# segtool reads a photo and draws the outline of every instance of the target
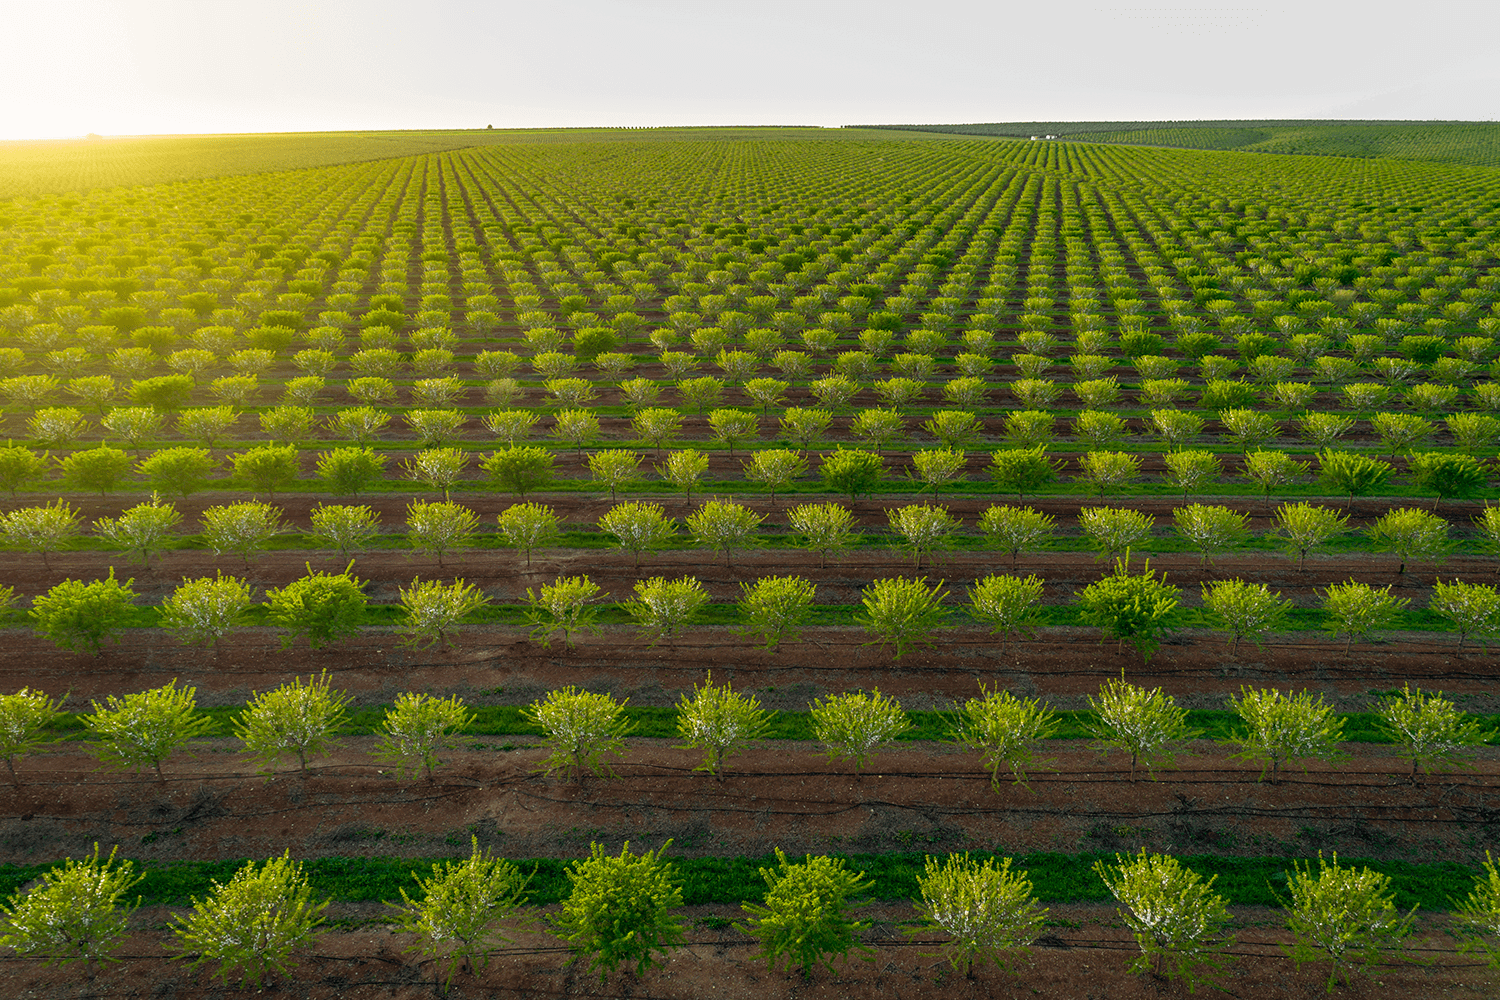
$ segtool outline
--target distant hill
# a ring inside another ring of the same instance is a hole
[[[1033,135],[1054,135],[1064,140],[1185,148],[1373,158],[1383,157],[1500,167],[1500,122],[1283,120],[1226,120],[1222,121],[1092,122],[1020,122],[944,125],[867,125],[854,127],[979,136],[1027,138]]]

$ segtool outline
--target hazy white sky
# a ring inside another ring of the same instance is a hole
[[[1209,7],[1159,0],[1151,7],[1059,0],[894,2],[602,0],[520,2],[463,0],[0,0],[8,40],[0,69],[0,139],[79,135],[368,129],[703,124],[815,124],[1298,117],[1489,119],[1500,117],[1500,66],[1489,50],[1500,31],[1500,3],[1433,0],[1416,5],[1379,0],[1288,0],[1276,6]]]

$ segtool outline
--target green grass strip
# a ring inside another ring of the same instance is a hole
[[[431,859],[336,857],[303,861],[315,894],[341,902],[400,901],[400,889],[418,895],[413,875],[429,876],[435,862]],[[1196,855],[1178,859],[1205,877],[1218,877],[1214,888],[1233,905],[1278,906],[1285,895],[1287,874],[1297,864],[1317,866],[1316,859],[1281,857],[1248,858]],[[1398,907],[1440,911],[1449,909],[1471,891],[1478,870],[1455,862],[1421,863],[1341,858],[1342,866],[1366,866],[1390,877]],[[688,905],[763,902],[765,886],[758,869],[775,866],[774,856],[674,859],[684,883],[684,902]],[[1092,867],[1098,861],[1113,862],[1114,854],[1033,853],[1013,856],[1013,866],[1027,871],[1037,896],[1045,902],[1106,902],[1110,897]],[[226,883],[245,860],[210,861],[140,862],[145,878],[135,890],[146,905],[183,905],[212,891],[214,881]],[[836,855],[875,881],[869,897],[876,900],[904,900],[918,897],[917,877],[923,872],[926,854],[917,851],[879,854]],[[564,871],[573,862],[556,858],[517,861],[521,869],[532,874],[526,897],[533,906],[559,902],[570,891]],[[0,865],[0,894],[8,896],[55,865],[6,865]],[[971,852],[979,860],[1000,855]]]
[[[470,706],[476,720],[460,734],[469,737],[498,736],[543,737],[543,731],[525,718],[521,705]],[[622,713],[634,726],[630,734],[636,737],[678,739],[676,708],[626,706]],[[949,738],[953,715],[935,711],[909,711],[907,715],[912,727],[897,739],[904,741],[937,741]],[[808,712],[771,711],[766,738],[776,740],[815,740],[812,718]],[[1202,739],[1225,740],[1242,725],[1237,714],[1227,710],[1190,710],[1187,715],[1189,726],[1202,731]],[[1345,742],[1381,744],[1394,743],[1381,728],[1376,713],[1365,712],[1343,714]],[[351,711],[339,734],[349,736],[369,735],[379,732],[389,705],[363,706]],[[1059,725],[1053,739],[1089,739],[1098,714],[1088,710],[1057,711]],[[206,737],[231,737],[234,733],[234,723],[243,711],[243,706],[218,706],[199,709],[215,723]],[[63,713],[51,726],[53,732],[66,736],[81,736],[85,730],[85,713]],[[1474,715],[1475,720],[1494,729],[1488,742],[1500,745],[1500,715]]]

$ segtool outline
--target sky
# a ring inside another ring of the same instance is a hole
[[[1489,120],[1500,118],[1500,63],[1488,50],[1500,31],[1500,3],[1432,0],[1417,5],[1380,0],[1290,0],[1279,6],[1207,7],[1184,3],[1148,7],[1054,0],[900,3],[883,0],[696,0],[488,0],[2,0],[8,45],[0,67],[0,139],[114,135],[335,130],[752,124],[854,124],[1274,118],[1367,118]]]

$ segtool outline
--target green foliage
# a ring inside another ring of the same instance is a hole
[[[1234,654],[1241,639],[1249,636],[1260,648],[1260,639],[1267,632],[1275,630],[1284,621],[1292,602],[1281,600],[1280,593],[1272,593],[1267,585],[1249,583],[1236,578],[1203,584],[1202,595],[1204,605],[1222,627],[1232,635],[1230,654]]]
[[[1198,504],[1191,505],[1173,510],[1174,525],[1178,533],[1202,551],[1204,565],[1212,565],[1211,557],[1214,552],[1234,548],[1249,539],[1248,516],[1227,507]]]
[[[977,525],[989,541],[1011,553],[1014,570],[1021,550],[1038,547],[1051,537],[1055,524],[1055,518],[1028,507],[992,505],[983,512]]]
[[[13,783],[19,788],[19,779],[15,767],[15,758],[30,752],[51,741],[44,734],[59,716],[59,699],[50,699],[42,692],[23,688],[14,694],[0,695],[0,754],[6,761]]]
[[[1054,481],[1062,462],[1055,463],[1047,458],[1045,445],[1032,448],[998,449],[992,452],[989,473],[998,488],[1007,492],[1014,491],[1022,498],[1029,492],[1035,493],[1042,487]]]
[[[1281,763],[1296,759],[1315,759],[1333,763],[1342,758],[1343,721],[1324,700],[1321,694],[1315,698],[1308,690],[1289,696],[1276,689],[1252,689],[1245,687],[1238,698],[1230,696],[1229,707],[1238,714],[1245,728],[1235,730],[1227,742],[1240,748],[1234,757],[1261,763],[1261,781],[1269,764],[1273,784],[1278,782]]]
[[[271,495],[295,481],[300,471],[297,448],[292,444],[279,446],[269,445],[256,447],[232,457],[235,478],[255,490],[262,490]]]
[[[1222,472],[1219,458],[1212,452],[1200,450],[1183,450],[1168,453],[1163,458],[1169,480],[1182,489],[1185,498],[1191,493],[1198,492],[1207,485],[1216,481]]]
[[[741,635],[758,639],[766,650],[776,649],[783,641],[795,641],[800,638],[802,625],[808,618],[816,590],[813,583],[799,576],[762,576],[753,583],[742,584],[742,596],[737,607],[744,625],[738,630]]]
[[[883,459],[877,454],[861,450],[841,448],[824,456],[819,471],[825,487],[831,492],[847,494],[852,504],[860,494],[870,494],[883,477],[884,467]]]
[[[1131,780],[1135,780],[1137,765],[1142,764],[1153,773],[1158,765],[1171,766],[1175,758],[1175,745],[1200,734],[1187,726],[1187,712],[1178,706],[1173,698],[1159,687],[1149,690],[1124,682],[1123,675],[1120,680],[1107,682],[1097,697],[1089,696],[1089,707],[1097,713],[1098,721],[1090,730],[1103,751],[1118,749],[1130,755]]]
[[[20,547],[29,552],[37,552],[42,555],[44,566],[49,566],[48,553],[60,549],[78,534],[78,514],[63,499],[59,498],[49,505],[21,508],[0,514],[0,537],[9,545]]]
[[[362,547],[379,532],[379,515],[369,506],[335,505],[319,504],[311,509],[309,516],[312,537],[334,548],[342,556]]]
[[[686,526],[696,544],[723,551],[727,566],[731,564],[732,551],[736,548],[749,548],[757,544],[756,531],[766,517],[757,515],[739,503],[732,501],[709,500],[695,512],[685,518]]]
[[[13,497],[21,485],[41,477],[47,468],[47,452],[39,454],[28,447],[9,444],[0,449],[0,488],[8,489]]]
[[[1160,638],[1173,624],[1173,614],[1179,602],[1179,589],[1165,583],[1165,572],[1159,581],[1150,569],[1148,559],[1140,575],[1129,574],[1127,559],[1117,560],[1114,573],[1086,587],[1079,597],[1078,602],[1083,620],[1118,640],[1120,647],[1128,640],[1147,662],[1159,644]]]
[[[412,501],[407,508],[407,537],[413,549],[436,556],[440,568],[443,564],[444,553],[468,545],[479,523],[479,517],[473,510],[452,501]]]
[[[1100,549],[1102,556],[1114,559],[1149,538],[1154,521],[1152,517],[1132,508],[1093,507],[1081,509],[1078,516],[1079,526],[1092,545]]]
[[[1294,936],[1293,944],[1282,948],[1299,966],[1306,962],[1329,961],[1332,967],[1326,988],[1332,993],[1341,975],[1347,985],[1351,969],[1357,964],[1363,971],[1400,953],[1412,931],[1415,910],[1404,915],[1396,908],[1389,877],[1367,868],[1347,868],[1339,866],[1336,852],[1330,864],[1319,853],[1318,875],[1312,873],[1311,865],[1296,864],[1288,879],[1289,901],[1286,906],[1287,925]]]
[[[356,495],[380,479],[387,457],[370,448],[340,447],[319,454],[316,467],[317,476],[323,480],[331,491],[339,495]]]
[[[804,504],[788,509],[788,525],[804,537],[806,547],[820,554],[820,567],[826,567],[827,559],[830,554],[844,550],[852,543],[854,518],[849,509],[838,503],[826,502]]]
[[[682,904],[681,882],[675,866],[663,859],[670,840],[656,851],[633,856],[626,841],[618,858],[605,855],[600,844],[591,842],[591,858],[573,863],[565,872],[573,889],[552,921],[558,936],[570,943],[579,958],[588,957],[589,967],[599,969],[602,981],[621,964],[633,964],[636,976],[661,963],[658,956],[685,943],[682,925],[670,912]]]
[[[242,714],[233,723],[235,735],[244,743],[246,752],[260,759],[262,773],[271,774],[283,755],[296,754],[302,774],[306,774],[308,759],[325,751],[345,719],[349,696],[332,690],[326,669],[318,678],[309,676],[305,683],[299,678],[264,693],[253,693]]]
[[[1217,876],[1206,879],[1171,856],[1147,854],[1143,847],[1137,856],[1116,855],[1115,864],[1098,861],[1093,868],[1122,907],[1119,911],[1142,953],[1129,967],[1136,974],[1149,971],[1167,979],[1183,979],[1191,990],[1214,979],[1223,969],[1234,939],[1224,931],[1231,918],[1224,898],[1212,890]]]
[[[868,891],[874,883],[845,868],[843,859],[807,856],[804,863],[792,864],[777,847],[778,869],[759,869],[766,883],[765,905],[742,903],[742,909],[751,916],[742,929],[760,940],[760,951],[752,958],[764,958],[774,972],[784,960],[789,966],[795,964],[806,978],[818,964],[836,972],[832,959],[836,955],[846,960],[850,949],[874,953],[857,942],[856,935],[871,925],[851,918],[848,912],[851,898]]]
[[[894,660],[898,660],[916,644],[933,648],[932,636],[950,614],[941,604],[948,592],[942,590],[942,581],[930,586],[923,579],[877,578],[860,592],[864,613],[856,616],[856,622],[874,637],[868,644],[894,645]]]
[[[806,459],[798,452],[786,449],[769,449],[755,452],[744,467],[746,481],[762,483],[770,489],[770,500],[774,505],[777,490],[786,486],[794,479],[804,474],[807,468]]]
[[[558,537],[559,531],[559,520],[551,507],[535,503],[512,504],[497,516],[497,526],[507,545],[523,549],[529,568],[533,551]]]
[[[1454,907],[1454,916],[1460,930],[1461,938],[1459,948],[1460,952],[1479,952],[1490,968],[1500,967],[1500,871],[1487,850],[1486,860],[1479,875],[1475,878],[1472,890],[1466,899]]]
[[[636,452],[622,449],[607,449],[590,454],[587,461],[589,471],[595,482],[609,489],[612,504],[619,489],[640,479],[639,465],[642,457]]]
[[[948,537],[959,525],[958,520],[951,516],[946,508],[922,504],[912,504],[888,509],[887,514],[891,528],[902,540],[902,546],[911,554],[915,568],[919,568],[924,554],[931,561],[935,552],[945,544]]]
[[[309,884],[300,863],[290,860],[289,852],[260,866],[250,860],[225,885],[215,881],[213,891],[202,899],[194,897],[192,912],[174,917],[172,930],[178,941],[179,956],[195,967],[205,962],[218,962],[216,975],[227,984],[233,969],[240,972],[241,986],[257,986],[272,972],[287,973],[293,952],[313,939],[323,919],[321,914],[329,902],[313,903]]]
[[[1452,622],[1459,632],[1459,649],[1463,647],[1465,639],[1472,633],[1482,640],[1500,633],[1500,594],[1493,585],[1467,584],[1457,580],[1447,584],[1439,580],[1435,584],[1433,597],[1429,600],[1429,609]]]
[[[42,958],[46,964],[63,965],[82,960],[87,968],[106,961],[118,961],[110,954],[118,947],[128,929],[129,918],[137,906],[121,906],[126,893],[143,879],[131,861],[115,862],[117,847],[101,863],[97,842],[92,854],[79,861],[67,857],[61,867],[43,873],[39,883],[26,892],[13,894],[0,909],[0,946],[14,949],[19,955]]]
[[[550,649],[551,635],[562,631],[565,646],[571,649],[573,634],[596,629],[594,622],[600,612],[594,605],[602,593],[601,588],[586,576],[560,577],[553,583],[542,585],[537,593],[527,589],[527,603],[526,622],[532,626],[531,639]]]
[[[261,501],[248,501],[232,504],[207,507],[202,514],[202,535],[205,542],[218,554],[228,550],[240,554],[248,570],[250,553],[263,547],[270,539],[283,530],[280,509]]]
[[[245,580],[220,574],[213,577],[202,577],[192,580],[186,579],[162,603],[159,613],[160,626],[173,632],[182,643],[190,645],[210,645],[216,649],[221,638],[234,628],[243,624],[252,602],[250,587]]]
[[[1285,452],[1277,450],[1259,450],[1245,454],[1245,475],[1260,487],[1268,505],[1271,493],[1292,483],[1297,476],[1307,473],[1308,465],[1294,460]]]
[[[119,584],[111,567],[107,578],[86,583],[78,580],[66,580],[34,599],[30,615],[36,631],[59,647],[70,650],[87,650],[97,657],[101,652],[102,642],[116,633],[131,618],[136,594],[131,589],[132,579]]]
[[[350,573],[352,560],[339,575],[312,570],[308,564],[307,574],[284,587],[267,590],[265,602],[269,623],[286,631],[281,640],[282,648],[288,648],[304,636],[313,650],[357,633],[367,605],[362,582]]]
[[[676,535],[676,521],[666,516],[664,509],[661,504],[626,501],[615,506],[599,519],[599,526],[602,531],[614,535],[621,548],[632,552],[635,568],[639,569],[641,553],[664,543]]]
[[[742,750],[764,735],[769,725],[769,714],[761,708],[757,696],[733,691],[728,684],[718,687],[712,686],[711,672],[700,687],[694,687],[692,697],[682,695],[677,706],[677,731],[683,742],[682,749],[698,749],[704,751],[704,762],[694,769],[705,771],[722,782],[725,758]]]
[[[867,758],[879,752],[883,745],[899,736],[910,728],[910,723],[897,700],[881,695],[877,687],[872,693],[852,692],[815,699],[809,709],[816,739],[826,747],[824,754],[833,759],[852,759],[857,771],[862,771]]]
[[[910,931],[913,935],[936,929],[949,936],[942,949],[950,964],[972,978],[975,963],[991,962],[1001,969],[1019,971],[1019,965],[1029,957],[1029,945],[1041,934],[1048,909],[1039,906],[1026,871],[1011,872],[1011,858],[972,860],[966,851],[963,855],[951,854],[941,862],[931,856],[925,857],[924,874],[917,878],[920,897],[915,906],[925,924]]]
[[[579,690],[571,686],[553,690],[525,710],[525,717],[539,727],[547,737],[549,753],[535,770],[549,775],[556,771],[572,768],[576,781],[582,781],[585,770],[600,776],[611,775],[605,759],[608,755],[620,756],[624,755],[624,739],[633,725],[621,716],[626,702],[617,702],[612,696]]]
[[[212,721],[196,712],[195,688],[177,689],[175,679],[163,687],[119,696],[107,696],[103,705],[91,701],[92,713],[83,720],[90,731],[95,752],[104,766],[138,770],[149,764],[156,772],[159,780],[164,780],[161,764],[175,749],[212,727]]]
[[[435,755],[450,737],[471,724],[475,717],[456,694],[445,699],[421,692],[406,692],[398,696],[382,722],[379,737],[371,756],[394,766],[401,777],[423,769],[429,782],[433,780],[433,769],[441,763]]]
[[[635,597],[622,602],[621,606],[640,628],[651,636],[653,646],[662,639],[672,639],[684,631],[704,605],[708,603],[709,595],[695,577],[685,577],[670,581],[659,576],[635,583]]]
[[[1476,720],[1470,718],[1439,692],[1432,694],[1404,685],[1400,696],[1382,698],[1378,711],[1381,727],[1396,745],[1398,756],[1411,760],[1414,783],[1419,766],[1425,774],[1436,768],[1465,767],[1474,747],[1485,744],[1492,733]]]
[[[1141,459],[1128,453],[1105,451],[1089,451],[1083,457],[1080,464],[1082,472],[1080,479],[1093,485],[1101,497],[1117,487],[1125,485],[1137,477]]]
[[[1328,615],[1326,628],[1336,636],[1347,636],[1345,654],[1349,652],[1354,639],[1367,637],[1377,630],[1388,627],[1402,609],[1410,603],[1408,599],[1398,599],[1390,596],[1390,586],[1378,589],[1352,579],[1342,584],[1331,584],[1324,593],[1323,609]]]
[[[399,591],[403,617],[396,629],[399,644],[410,649],[426,649],[441,642],[453,643],[451,634],[465,617],[488,605],[490,601],[477,586],[468,585],[460,578],[448,584],[438,580],[421,581],[414,579],[412,585]]]
[[[1011,575],[990,574],[978,580],[970,591],[966,609],[971,617],[990,626],[991,632],[1002,636],[1002,649],[1007,647],[1013,635],[1032,635],[1032,626],[1039,616],[1039,605],[1043,590],[1043,581],[1033,574],[1023,578]]]
[[[129,456],[123,451],[103,444],[98,447],[77,451],[60,461],[61,477],[64,484],[73,489],[95,491],[102,495],[111,492],[130,469],[131,463]]]
[[[1390,463],[1353,451],[1334,451],[1326,449],[1319,453],[1320,481],[1328,487],[1349,496],[1351,504],[1354,496],[1366,495],[1382,487],[1389,480],[1392,470]]]
[[[434,491],[442,493],[444,500],[449,499],[453,485],[458,481],[469,460],[468,453],[458,448],[443,448],[431,447],[422,449],[402,463],[402,473],[407,479],[424,484]]]
[[[950,728],[954,739],[980,754],[986,768],[990,771],[992,787],[999,789],[999,769],[1003,765],[1011,771],[1015,783],[1025,785],[1028,770],[1043,766],[1048,762],[1036,759],[1036,750],[1040,743],[1051,736],[1058,726],[1055,713],[1038,699],[1020,699],[1008,691],[986,690],[981,682],[981,698],[969,698],[957,712]]]
[[[134,404],[168,412],[177,411],[188,404],[194,387],[192,376],[180,374],[154,377],[133,381],[128,391],[129,398]]]
[[[447,962],[446,984],[450,989],[453,977],[461,966],[467,966],[471,973],[486,971],[491,953],[500,945],[513,940],[495,927],[499,922],[514,918],[521,910],[528,878],[513,864],[480,851],[476,837],[471,837],[471,856],[463,861],[445,861],[437,863],[428,879],[413,873],[422,894],[416,901],[401,889],[402,905],[391,904],[397,911],[399,928],[422,939],[407,950]]]
[[[1376,551],[1393,551],[1402,559],[1398,573],[1404,574],[1409,560],[1425,560],[1441,557],[1448,549],[1447,535],[1448,523],[1430,512],[1415,508],[1391,509],[1366,530]]]
[[[709,467],[709,457],[701,452],[689,450],[674,451],[668,455],[665,463],[656,467],[658,474],[675,488],[684,491],[686,498],[691,503],[692,491]]]
[[[137,464],[137,471],[151,486],[154,492],[183,497],[202,489],[218,464],[207,449],[184,447],[161,449]]]
[[[1477,495],[1487,487],[1489,477],[1483,463],[1469,455],[1430,452],[1413,454],[1408,467],[1416,487],[1424,492],[1433,494],[1439,501],[1449,497],[1468,497]]]
[[[1282,539],[1285,548],[1297,556],[1299,570],[1305,566],[1305,559],[1309,552],[1345,529],[1349,515],[1342,515],[1332,509],[1304,502],[1280,504],[1274,516],[1272,536]]]
[[[946,484],[962,482],[968,458],[962,450],[939,449],[922,449],[915,452],[912,457],[913,468],[912,478],[930,487],[935,497],[940,487]]]

